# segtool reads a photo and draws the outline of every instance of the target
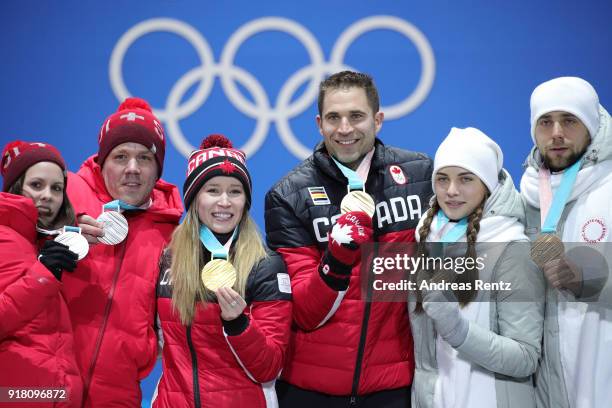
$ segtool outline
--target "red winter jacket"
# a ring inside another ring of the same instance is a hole
[[[158,293],[158,310],[164,342],[162,358],[163,374],[159,383],[153,408],[202,407],[229,408],[238,407],[261,408],[278,406],[273,385],[284,364],[290,329],[292,310],[289,279],[282,258],[271,252],[268,257],[254,267],[248,278],[245,299],[247,306],[243,317],[223,326],[217,302],[197,307],[195,318],[191,326],[184,326],[172,305],[172,287],[169,275],[171,259],[165,255],[162,263]]]
[[[84,399],[86,406],[101,407],[140,407],[141,395],[139,380],[146,377],[155,364],[157,353],[157,340],[154,326],[155,312],[155,291],[159,258],[182,214],[182,206],[177,187],[158,179],[152,195],[153,202],[151,207],[144,211],[125,212],[129,227],[128,237],[121,243],[115,246],[100,244],[90,246],[90,252],[84,260],[80,261],[76,270],[64,279],[64,291],[72,319],[77,353],[77,360],[83,376],[85,392]],[[68,194],[77,213],[86,213],[95,218],[101,213],[102,205],[112,200],[105,187],[100,167],[92,156],[84,163],[77,174],[69,173]]]
[[[69,395],[69,401],[40,403],[20,402],[13,404],[0,402],[1,407],[81,407],[82,383],[75,359],[72,330],[66,302],[60,291],[61,284],[45,266],[37,261],[38,251],[36,244],[36,222],[38,214],[31,199],[7,193],[0,193],[0,387],[23,388],[65,388]]]

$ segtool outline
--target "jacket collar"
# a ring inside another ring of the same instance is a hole
[[[36,229],[36,221],[38,217],[38,212],[32,200],[23,196],[16,195],[8,193],[0,193],[0,224],[9,227],[25,238],[28,242],[34,242],[37,234]]]

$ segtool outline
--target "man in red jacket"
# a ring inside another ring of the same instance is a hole
[[[414,242],[414,231],[431,193],[432,161],[424,155],[384,145],[377,137],[385,115],[379,109],[378,93],[372,79],[364,74],[346,71],[332,75],[320,85],[317,122],[323,141],[315,149],[314,153],[275,185],[267,194],[265,219],[268,245],[284,257],[291,278],[294,326],[287,362],[277,389],[281,407],[408,407],[410,402],[410,387],[414,370],[413,345],[405,302],[372,302],[371,293],[362,299],[359,279],[371,279],[372,274],[361,276],[361,245],[368,242]],[[365,192],[372,198],[369,208],[370,214],[353,209],[343,213],[347,190]]]
[[[165,137],[163,129],[146,101],[136,98],[128,98],[119,107],[118,111],[108,117],[100,129],[98,154],[87,159],[76,174],[70,173],[68,194],[78,216],[79,223],[91,244],[88,257],[79,263],[76,271],[64,280],[64,291],[72,319],[78,363],[83,377],[85,406],[100,407],[138,407],[141,403],[140,380],[148,375],[155,363],[157,352],[157,342],[155,326],[155,290],[160,256],[182,214],[181,200],[177,187],[161,180],[165,148]]]

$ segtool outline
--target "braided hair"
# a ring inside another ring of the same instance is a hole
[[[480,224],[484,211],[484,206],[489,194],[486,194],[484,198],[477,208],[468,216],[468,221],[466,231],[466,235],[467,247],[465,255],[465,260],[472,259],[472,262],[465,262],[472,267],[467,267],[464,273],[460,274],[456,273],[452,274],[454,282],[461,284],[469,284],[469,290],[452,290],[455,296],[461,306],[465,306],[471,302],[476,296],[475,282],[478,278],[478,271],[475,261],[477,257],[476,246],[476,241],[480,228]],[[420,241],[417,250],[417,257],[421,257],[426,258],[429,254],[426,241],[431,229],[431,225],[435,216],[440,209],[440,207],[436,197],[434,197],[431,207],[427,212],[421,228],[419,230]],[[423,312],[421,291],[418,288],[418,284],[423,278],[427,276],[431,277],[436,271],[423,268],[412,276],[416,278],[417,284],[417,297],[416,312]]]

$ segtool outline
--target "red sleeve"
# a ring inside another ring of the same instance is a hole
[[[403,230],[392,232],[387,233],[382,235],[378,237],[378,242],[390,242],[407,243],[416,242],[415,235],[415,229],[406,229],[408,230]]]
[[[286,264],[290,276],[294,306],[293,316],[296,323],[302,330],[309,331],[314,330],[330,318],[329,314],[335,311],[345,292],[339,292],[329,287],[320,276],[319,269],[322,254],[316,246],[296,248],[280,248],[276,251],[281,254]]]
[[[252,380],[261,383],[271,381],[277,378],[284,365],[287,346],[289,341],[292,309],[291,301],[281,300],[275,301],[253,302],[250,309],[249,324],[246,330],[237,336],[225,336],[240,364]]]
[[[46,308],[48,301],[59,294],[60,284],[44,265],[37,261],[28,267],[23,253],[24,249],[13,237],[4,235],[0,240],[0,281],[0,340],[11,335],[26,325]]]

